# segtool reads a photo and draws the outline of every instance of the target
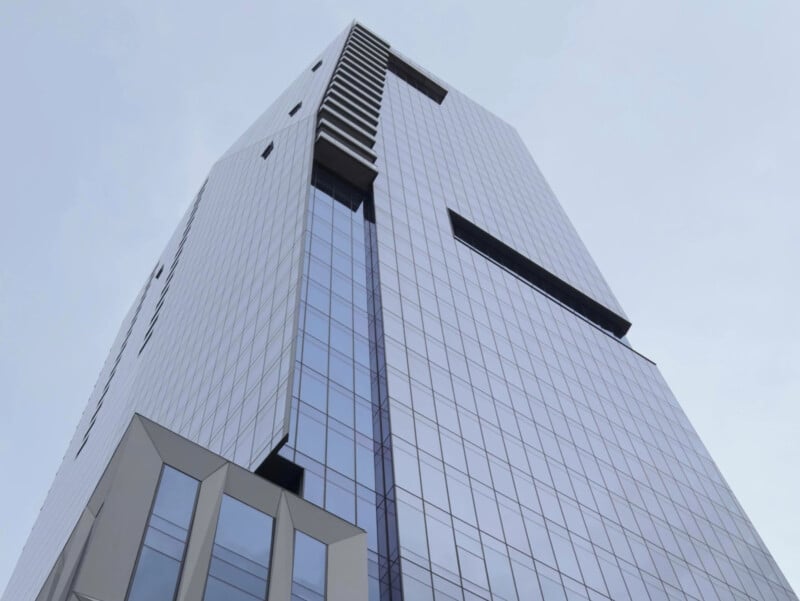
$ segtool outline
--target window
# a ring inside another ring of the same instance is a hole
[[[204,601],[265,601],[267,593],[272,542],[273,518],[225,494],[222,500],[213,547]]]
[[[311,71],[314,72],[322,65],[323,61],[321,60],[320,60],[312,67]]]
[[[176,594],[193,514],[199,485],[198,481],[169,466],[165,465],[162,471],[154,503],[152,507],[127,601],[173,601]]]
[[[326,565],[327,545],[299,531],[295,531],[295,539],[292,580],[291,601],[324,601],[326,584]]]
[[[163,264],[162,264],[155,275],[155,279],[159,279],[163,272],[164,267]]]
[[[290,110],[289,115],[290,117],[295,115],[300,109],[302,105],[302,102],[299,102]]]
[[[261,158],[266,160],[271,153],[274,147],[274,143],[270,142],[269,144],[264,150],[261,154]]]

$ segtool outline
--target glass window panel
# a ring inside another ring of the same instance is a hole
[[[373,452],[371,448],[366,447],[359,443],[356,446],[356,471],[357,481],[363,485],[371,488],[375,486],[375,475],[374,473],[375,461]]]
[[[180,562],[146,546],[142,548],[128,599],[130,601],[172,601],[175,593],[181,566]]]
[[[473,495],[480,529],[499,539],[503,540],[503,533],[496,502],[494,498],[486,496],[476,490],[473,485]]]
[[[338,420],[348,426],[353,427],[354,417],[354,401],[352,392],[332,382],[329,382],[329,401],[328,408],[330,416]]]
[[[519,598],[528,601],[543,601],[535,572],[531,568],[516,561],[512,561],[511,564],[517,589],[519,594]]]
[[[246,558],[263,566],[267,567],[269,563],[272,533],[273,518],[225,494],[222,501],[215,540],[215,544],[220,545]]]
[[[206,601],[255,601],[256,598],[242,590],[236,588],[212,576],[208,577],[204,599]]]
[[[155,499],[132,581],[128,601],[172,601],[176,591],[198,489],[198,481],[165,464],[160,478]]]
[[[352,355],[353,341],[353,335],[351,330],[339,323],[333,322],[331,325],[331,338],[330,343],[332,348],[348,356]]]
[[[456,559],[454,538],[452,529],[449,524],[446,524],[434,518],[430,515],[426,515],[426,520],[428,539],[430,550],[430,559],[433,564],[440,566],[449,571],[456,574],[458,573],[458,567]]]
[[[558,565],[560,571],[568,576],[577,580],[582,580],[581,574],[572,545],[565,531],[561,529],[561,533],[554,531],[557,527],[550,525],[551,541]]]
[[[336,321],[345,326],[352,329],[353,325],[353,308],[351,303],[347,300],[334,295],[331,300],[331,315]]]
[[[326,562],[327,548],[325,544],[299,531],[295,531],[295,540],[292,581],[292,599],[307,601],[322,601],[325,595],[326,579]]]
[[[229,585],[234,586],[240,590],[245,591],[256,599],[263,599],[266,588],[266,580],[234,565],[221,560],[218,556],[213,556],[211,560],[209,571],[209,576]]]
[[[484,551],[490,583],[490,587],[494,597],[511,601],[517,600],[517,596],[513,578],[509,564],[508,557],[504,554],[491,548],[484,546]]]
[[[325,452],[325,439],[326,429],[323,423],[301,410],[298,419],[298,430],[296,444],[297,450],[320,462],[324,462]]]
[[[326,379],[322,376],[308,369],[303,369],[301,376],[301,388],[300,390],[301,400],[318,409],[324,412],[326,408],[327,386]]]
[[[256,599],[262,601],[266,598],[272,540],[273,518],[228,495],[223,495],[214,541],[205,597],[205,601],[220,601],[224,599]]]
[[[459,561],[461,568],[461,574],[464,579],[484,588],[488,588],[488,581],[486,573],[486,568],[483,559],[466,550],[461,547],[457,547]]]
[[[338,384],[350,390],[353,390],[353,362],[351,358],[334,351],[330,355],[330,377]]]
[[[187,530],[190,524],[198,485],[196,480],[169,466],[165,465],[152,513]]]
[[[303,364],[324,375],[327,374],[328,354],[328,349],[327,345],[317,341],[311,336],[306,336],[303,343]]]
[[[221,570],[226,571],[230,568],[249,573],[256,576],[263,576],[264,566],[243,557],[221,546],[217,545],[214,549],[214,555],[227,565],[220,566]]]
[[[155,515],[151,515],[149,525],[170,536],[182,540],[185,536],[186,530],[166,520]]]
[[[355,522],[355,495],[351,490],[347,490],[329,480],[326,485],[326,496],[325,509],[347,521],[351,522]],[[328,471],[329,479],[332,472]]]
[[[148,527],[145,539],[145,545],[153,549],[169,556],[178,561],[181,561],[183,555],[184,545],[182,541],[160,531],[153,527]]]
[[[354,470],[355,453],[354,450],[354,442],[352,435],[348,436],[333,429],[329,429],[328,432],[327,456],[328,466],[351,478],[355,477]]]

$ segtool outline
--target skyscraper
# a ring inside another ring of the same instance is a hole
[[[361,25],[344,31],[215,164],[126,317],[3,599],[7,600],[226,599],[439,599],[796,599],[653,364],[628,344],[626,317],[513,128],[420,68]]]

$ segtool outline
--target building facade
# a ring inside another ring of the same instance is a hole
[[[627,342],[628,319],[514,129],[407,59],[371,31],[355,23],[340,35],[214,165],[126,317],[2,600],[7,601],[228,599],[511,600],[797,600],[655,366]]]

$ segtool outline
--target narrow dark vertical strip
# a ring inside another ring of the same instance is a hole
[[[367,278],[368,311],[371,373],[372,381],[371,393],[373,408],[373,440],[375,460],[375,479],[380,579],[380,595],[382,601],[401,601],[403,597],[401,581],[398,526],[394,484],[390,420],[389,416],[387,375],[380,284],[377,235],[372,194],[369,195],[364,205]]]
[[[138,353],[140,356],[152,336],[155,325],[158,319],[171,282],[173,278],[183,250],[204,192],[209,179],[206,179],[196,196],[189,215],[186,221],[181,239],[175,252],[174,258],[169,270],[149,325]]]

